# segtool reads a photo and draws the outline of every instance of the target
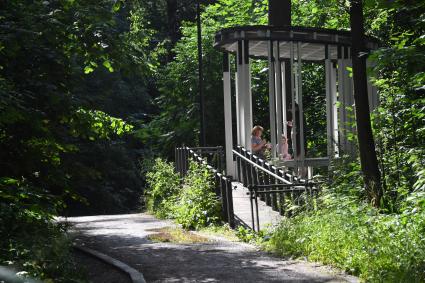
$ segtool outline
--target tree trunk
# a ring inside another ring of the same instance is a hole
[[[369,200],[375,207],[379,207],[381,199],[383,194],[381,184],[381,177],[379,169],[374,140],[372,132],[368,99],[366,65],[367,51],[365,47],[364,34],[363,9],[362,0],[351,0],[350,16],[350,20],[352,36],[352,51],[353,71],[354,93],[357,129],[361,166],[364,176],[364,181]]]

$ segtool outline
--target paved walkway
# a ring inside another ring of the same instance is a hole
[[[155,233],[151,230],[174,225],[169,221],[159,220],[149,214],[132,214],[126,215],[97,216],[69,218],[67,219],[73,226],[73,233],[76,233],[76,241],[89,247],[98,250],[130,265],[143,273],[147,282],[357,282],[355,278],[339,275],[327,267],[301,261],[286,260],[272,256],[260,251],[254,246],[248,244],[233,242],[223,239],[211,239],[211,242],[192,244],[155,243],[150,241],[146,236]]]
[[[244,226],[252,227],[252,219],[250,199],[248,194],[249,190],[241,185],[243,184],[237,182],[233,182],[232,185],[234,186],[233,195],[233,202],[235,218]],[[278,212],[274,211],[271,207],[266,205],[267,204],[259,199],[258,200],[259,219],[260,225],[260,230],[268,226],[274,226],[278,224],[282,216]],[[255,225],[257,225],[256,218],[254,218],[255,222]],[[255,210],[255,204],[254,207],[254,212]]]

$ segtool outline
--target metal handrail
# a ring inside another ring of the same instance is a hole
[[[217,174],[220,176],[221,176],[229,178],[231,176],[225,176],[222,174],[216,169],[209,164],[208,163],[203,157],[195,152],[192,148],[186,147],[186,151],[187,150],[194,156],[192,157],[198,158],[198,161],[202,162],[202,164],[206,166],[208,169],[212,171],[212,173]]]
[[[272,172],[268,170],[257,164],[251,160],[247,158],[238,152],[234,150],[232,150],[232,152],[255,167],[270,175],[278,180],[287,184],[292,184],[291,182]]]
[[[223,147],[221,146],[217,146],[215,147],[190,147],[190,149],[197,150],[223,150]]]
[[[316,185],[323,183],[324,182],[308,182],[304,183],[300,183],[284,184],[278,184],[260,185],[249,185],[248,188],[260,188],[258,189],[265,188],[278,188],[297,187],[313,187]]]

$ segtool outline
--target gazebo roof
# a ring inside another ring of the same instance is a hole
[[[249,40],[249,51],[250,57],[266,59],[268,56],[268,43],[271,41],[279,41],[280,52],[280,59],[286,59],[290,58],[290,46],[289,42],[301,42],[301,59],[309,61],[317,61],[326,59],[326,49],[330,50],[330,59],[349,58],[349,54],[348,49],[351,45],[351,32],[328,29],[299,27],[293,26],[287,27],[265,26],[258,25],[256,26],[241,26],[224,29],[216,33],[214,46],[222,51],[232,53],[236,53],[238,46],[238,40]],[[378,48],[378,41],[374,38],[370,37],[366,37],[366,47],[370,50]]]

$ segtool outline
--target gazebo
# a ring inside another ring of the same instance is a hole
[[[234,144],[251,150],[251,132],[253,122],[250,59],[268,60],[268,90],[270,125],[270,141],[273,146],[272,153],[272,160],[275,165],[297,168],[327,166],[330,158],[337,157],[342,153],[354,154],[354,148],[348,137],[354,130],[351,126],[353,119],[346,108],[354,105],[353,84],[349,69],[351,65],[351,35],[350,31],[291,26],[290,0],[269,0],[269,26],[242,26],[229,28],[218,31],[215,36],[215,47],[223,52],[223,72],[226,162],[227,174],[233,175],[235,166],[232,152]],[[327,139],[327,155],[319,158],[306,158],[305,153],[305,140],[303,94],[303,80],[302,71],[304,62],[316,62],[325,66]],[[292,144],[293,160],[280,159],[281,136],[288,136],[288,116],[292,116]],[[374,86],[369,83],[368,91],[370,107],[372,111],[378,105],[378,95]],[[235,89],[236,105],[236,143],[234,143],[232,124],[232,89]],[[233,87],[229,56],[234,55],[236,60],[235,86]],[[378,47],[377,41],[372,38],[367,38],[366,46],[370,51]]]

